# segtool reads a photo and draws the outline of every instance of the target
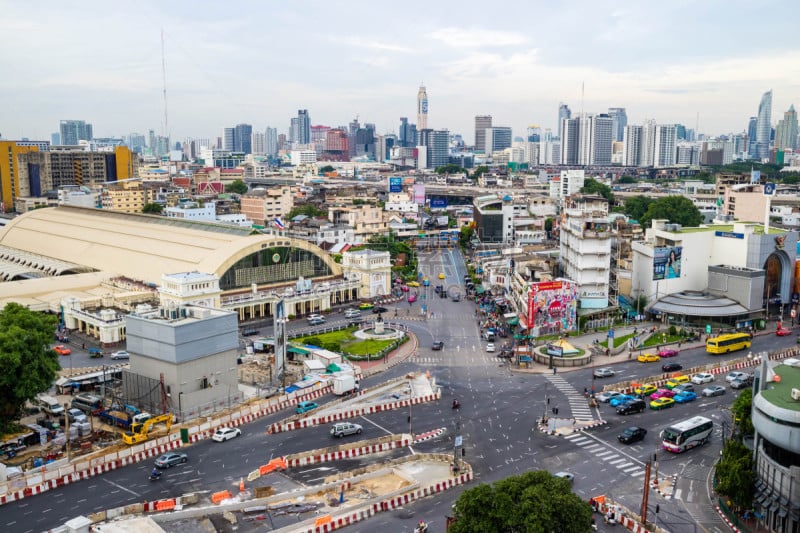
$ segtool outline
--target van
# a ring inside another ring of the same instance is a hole
[[[149,413],[145,412],[142,412],[135,415],[134,415],[132,419],[133,423],[142,423],[154,417],[153,416],[153,415]]]
[[[71,403],[71,407],[79,409],[87,414],[95,414],[104,408],[100,397],[90,394],[80,394],[73,397]]]
[[[357,309],[352,308],[345,310],[345,318],[351,318],[360,317],[361,315],[361,311]]]
[[[311,326],[315,326],[320,325],[325,323],[325,319],[321,316],[317,316],[308,320],[308,324]]]
[[[495,339],[495,333],[493,329],[489,329],[483,333],[483,337],[486,341],[493,342]]]
[[[43,411],[47,413],[55,416],[59,416],[64,414],[64,408],[54,397],[46,395],[42,395],[37,398],[39,404]]]

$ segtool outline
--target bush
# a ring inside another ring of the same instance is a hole
[[[673,325],[671,325],[669,329],[669,335],[671,336],[675,336],[677,333],[677,328]]]

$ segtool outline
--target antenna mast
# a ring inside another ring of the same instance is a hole
[[[166,77],[165,54],[165,49],[164,32],[162,27],[161,34],[161,44],[162,66],[163,103],[164,108],[163,133],[167,143],[167,150],[169,150],[169,138],[168,115],[167,100]]]

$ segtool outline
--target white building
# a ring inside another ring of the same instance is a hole
[[[172,218],[176,218],[189,220],[215,222],[216,218],[215,202],[206,202],[202,206],[196,202],[185,202],[176,206],[165,208],[164,212],[167,217]]]
[[[550,197],[562,199],[571,195],[578,193],[584,185],[585,177],[585,172],[582,170],[567,170],[561,171],[560,177],[553,179],[550,183]]]
[[[608,201],[602,197],[576,195],[565,199],[560,226],[560,244],[561,260],[565,276],[579,283],[580,308],[602,309],[608,307],[611,249],[611,226],[608,216]]]
[[[347,280],[360,280],[361,284],[359,292],[361,297],[368,298],[389,295],[391,286],[391,260],[389,251],[377,251],[368,249],[351,252],[343,252],[342,257],[342,269]]]
[[[317,162],[317,155],[315,150],[291,150],[291,163],[293,166],[297,166],[305,164],[313,164]]]

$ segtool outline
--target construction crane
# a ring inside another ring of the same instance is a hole
[[[148,440],[148,434],[154,425],[164,423],[166,428],[166,432],[168,433],[173,422],[173,415],[170,413],[166,413],[149,419],[142,423],[133,423],[130,430],[122,434],[123,441],[127,444],[132,445]]]

